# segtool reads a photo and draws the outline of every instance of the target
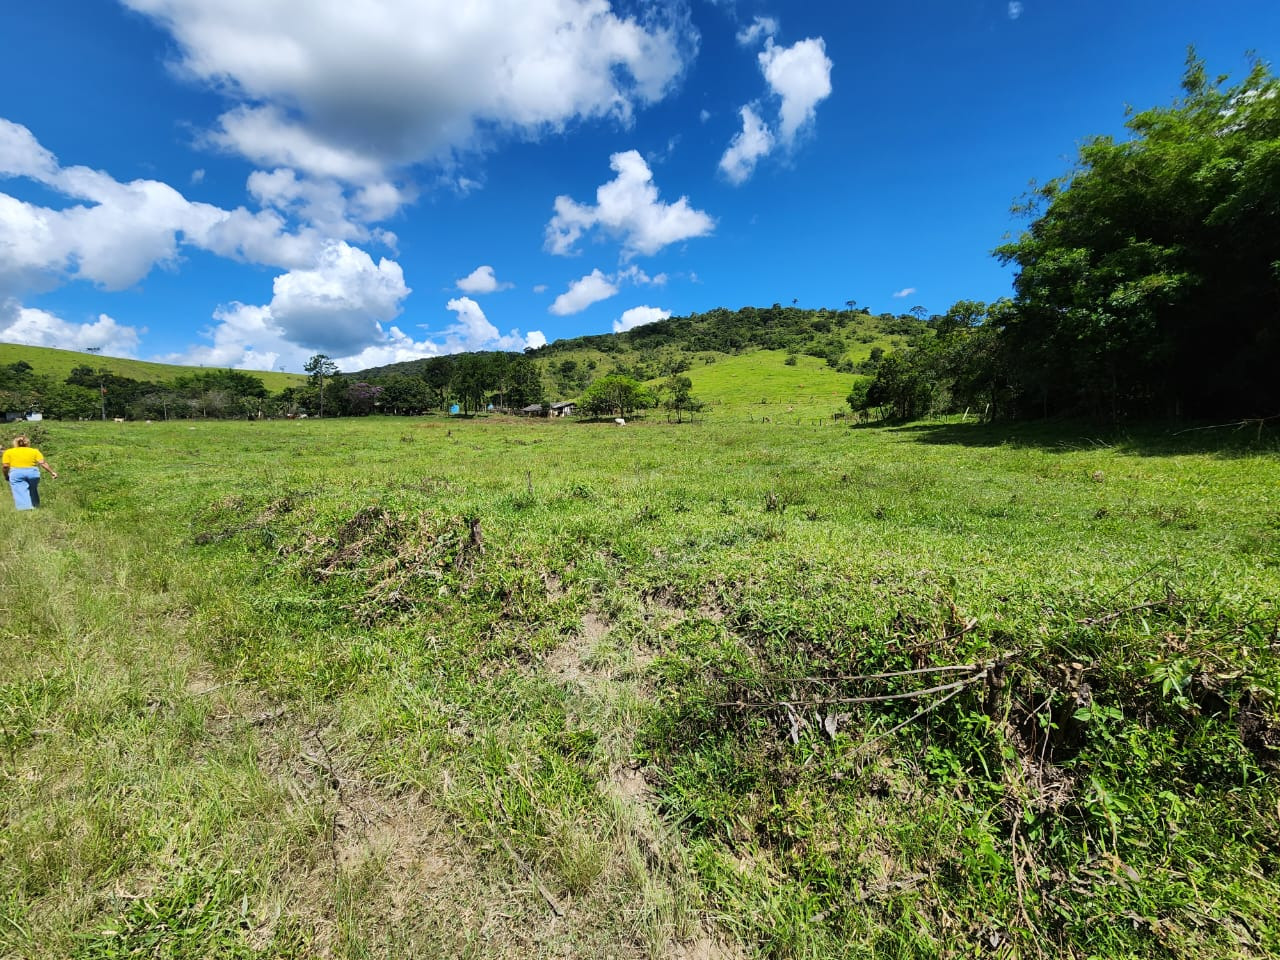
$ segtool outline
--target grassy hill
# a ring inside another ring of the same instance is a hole
[[[627,353],[654,356],[663,349],[689,354],[709,352],[733,354],[754,349],[772,349],[832,359],[834,363],[863,356],[876,344],[886,349],[905,343],[905,339],[925,327],[923,322],[909,315],[873,314],[853,310],[805,309],[775,305],[766,308],[744,307],[734,311],[724,308],[656,321],[626,332],[558,340],[533,352],[538,357],[556,357],[584,348],[595,348],[610,354]]]
[[[787,363],[788,356],[784,351],[762,350],[721,359],[686,371],[693,384],[693,395],[707,404],[705,412],[708,417],[719,420],[784,420],[788,422],[829,418],[833,412],[849,412],[846,398],[857,375],[837,372],[823,361],[809,356],[795,356],[793,365]]]
[[[98,369],[105,369],[114,375],[140,381],[166,381],[184,374],[189,374],[198,368],[92,354],[60,349],[7,343],[0,343],[0,366],[23,361],[31,365],[37,374],[62,381],[77,367],[86,365]],[[306,382],[306,375],[271,371],[245,371],[261,380],[269,391],[278,392],[290,386],[296,386]]]
[[[926,326],[913,316],[774,306],[765,308],[745,307],[735,311],[719,308],[705,313],[660,320],[626,332],[561,339],[528,353],[539,366],[549,400],[574,399],[596,378],[617,372],[640,381],[656,382],[678,371],[691,376],[698,397],[743,418],[749,415],[744,406],[752,398],[803,406],[807,417],[820,405],[819,415],[829,414],[827,397],[842,405],[856,368],[877,348],[887,352],[900,347]],[[433,360],[418,360],[360,371],[352,375],[369,380],[392,374],[416,376]],[[787,355],[796,357],[796,366],[782,369]],[[707,372],[726,362],[730,365],[713,374]]]

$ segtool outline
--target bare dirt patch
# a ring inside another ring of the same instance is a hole
[[[671,960],[745,960],[746,955],[740,946],[718,938],[713,932],[704,927],[697,938],[688,942],[673,945],[670,955]]]
[[[611,624],[591,610],[583,618],[581,630],[559,646],[546,657],[545,664],[547,671],[559,681],[579,683],[599,675],[599,671],[588,666],[590,659],[611,628]]]

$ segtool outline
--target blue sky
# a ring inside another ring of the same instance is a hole
[[[1009,295],[1012,274],[989,251],[1022,224],[1008,210],[1030,183],[1066,172],[1083,137],[1123,133],[1124,110],[1170,103],[1177,95],[1187,44],[1194,44],[1213,74],[1243,75],[1248,50],[1272,62],[1280,50],[1280,5],[1273,0],[904,0],[900,3],[568,0],[47,0],[0,5],[0,339],[181,363],[297,371],[312,353],[329,353],[345,370],[463,349],[517,349],[564,337],[608,332],[673,314],[778,302],[837,307],[852,299],[878,313]]]

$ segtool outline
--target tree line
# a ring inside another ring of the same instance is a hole
[[[468,414],[488,407],[513,408],[545,401],[545,391],[537,364],[521,354],[487,352],[432,357],[410,372],[377,376],[345,375],[327,355],[317,354],[306,363],[307,381],[272,394],[258,376],[238,370],[198,370],[161,381],[139,380],[115,374],[105,367],[78,366],[63,380],[40,373],[26,360],[0,366],[0,404],[7,413],[39,413],[51,419],[115,419],[251,418],[299,416],[361,416],[375,413],[417,414],[457,407]]]

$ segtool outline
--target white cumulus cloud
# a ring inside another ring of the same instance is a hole
[[[611,297],[618,293],[619,287],[597,268],[587,275],[571,283],[567,291],[556,298],[549,308],[550,313],[561,316],[578,313],[595,303]]]
[[[742,129],[733,138],[720,160],[719,170],[732,184],[739,185],[749,179],[760,160],[779,147],[791,150],[802,133],[813,126],[818,104],[832,93],[830,75],[833,65],[825,52],[825,42],[821,37],[802,40],[788,47],[780,46],[761,28],[753,34],[752,41],[765,34],[765,47],[758,55],[758,62],[770,93],[778,102],[777,124],[768,124],[753,103],[741,108]]]
[[[566,195],[557,196],[554,205],[555,214],[546,227],[546,249],[553,253],[567,255],[573,252],[576,244],[585,231],[598,227],[620,240],[624,259],[637,255],[651,255],[670,244],[711,233],[715,222],[708,214],[692,207],[686,196],[670,204],[661,201],[650,169],[638,151],[631,150],[613,154],[609,164],[618,176],[597,188],[595,205],[580,204]]]
[[[445,307],[456,314],[456,322],[445,330],[444,353],[483,350],[520,350],[546,344],[545,336],[539,331],[532,331],[527,335],[523,335],[517,330],[512,330],[506,335],[501,335],[498,330],[487,318],[478,303],[467,296],[449,300]]]
[[[671,311],[649,306],[637,306],[624,311],[619,319],[612,322],[613,333],[621,333],[652,322],[666,319],[671,316]]]
[[[916,288],[912,287],[906,287],[891,294],[895,298],[904,298],[910,296],[916,292]]]
[[[0,300],[15,304],[24,293],[79,279],[113,291],[141,282],[154,267],[180,263],[186,247],[285,270],[274,279],[272,301],[260,306],[236,303],[219,308],[205,337],[210,341],[181,355],[181,361],[262,369],[307,349],[345,356],[387,339],[386,325],[397,316],[409,291],[398,262],[384,258],[378,261],[346,240],[368,236],[390,245],[395,236],[384,231],[370,233],[348,218],[356,210],[378,214],[401,206],[406,196],[387,181],[371,181],[349,194],[335,182],[299,178],[293,170],[255,171],[246,186],[262,209],[254,212],[189,201],[169,184],[145,179],[121,183],[104,172],[80,166],[63,167],[24,127],[0,118],[0,176],[29,178],[71,201],[60,207],[45,207],[0,194]],[[70,330],[39,312],[16,314],[11,306],[6,315],[7,326],[28,339],[37,320],[67,343],[90,343],[94,336],[108,337],[120,349],[135,349],[138,333],[106,319]]]
[[[615,12],[607,0],[357,0],[319,4],[309,0],[122,0],[129,7],[151,18],[176,40],[180,70],[239,102],[222,116],[212,138],[264,167],[285,166],[353,182],[384,178],[386,170],[475,146],[487,130],[509,130],[526,137],[558,130],[574,120],[609,117],[628,122],[636,108],[661,100],[674,86],[697,51],[698,38],[683,3],[652,4],[635,16]]]
[[[369,183],[350,193],[336,180],[299,177],[294,169],[278,168],[271,171],[254,171],[247,180],[248,192],[262,208],[276,211],[308,223],[325,238],[362,240],[371,236],[364,224],[387,219],[413,198],[411,194],[390,182],[382,181]]]
[[[108,356],[131,357],[136,355],[141,331],[132,326],[122,325],[106,314],[100,314],[95,320],[85,323],[75,323],[43,310],[25,307],[13,299],[0,300],[0,341],[84,352],[89,350],[100,351]]]
[[[29,178],[46,184],[57,176],[59,167],[55,156],[40,144],[28,128],[19,124],[0,118],[0,176]]]
[[[245,369],[271,369],[282,363],[289,369],[299,369],[303,360],[318,351],[333,357],[351,357],[370,347],[387,347],[390,322],[401,312],[403,301],[409,294],[399,263],[383,258],[376,263],[366,252],[338,240],[325,245],[313,264],[277,275],[272,284],[273,296],[268,304],[256,305],[237,302],[221,306],[213,313],[214,325],[202,334],[209,343],[194,346],[183,352],[161,358],[168,362],[224,366]]]
[[[469,275],[456,281],[456,288],[467,293],[483,294],[511,288],[513,284],[506,282],[499,282],[496,278],[494,268],[489,265],[483,265],[478,267]]]
[[[292,171],[254,172],[247,187],[263,208],[253,212],[241,206],[231,210],[189,200],[168,184],[145,178],[121,183],[106,173],[81,166],[63,166],[22,126],[0,117],[0,176],[28,178],[72,202],[56,207],[40,206],[0,192],[0,296],[16,296],[78,278],[110,290],[128,288],[145,277],[155,266],[177,263],[188,245],[220,256],[289,270],[313,264],[325,248],[326,240],[370,238],[392,243],[392,234],[373,234],[344,218],[353,206],[391,202],[377,192],[387,185],[369,185],[370,194],[347,199],[335,185],[299,180]],[[303,220],[302,226],[290,227],[293,218]]]
[[[194,366],[218,367],[249,370],[285,369],[300,372],[305,359],[317,351],[289,342],[272,316],[268,306],[250,305],[235,302],[218,307],[213,314],[216,325],[202,333],[210,343],[190,346],[185,350],[155,358],[163,362]]]
[[[340,241],[327,244],[314,267],[293,270],[274,278],[271,316],[289,341],[335,354],[353,352],[375,341],[380,335],[380,324],[387,323],[399,314],[402,300],[410,294],[399,263],[383,258],[376,265],[366,252]]]
[[[730,183],[738,185],[746,181],[752,174],[760,158],[767,155],[774,147],[774,138],[768,127],[755,112],[750,105],[742,107],[740,112],[744,128],[733,139],[720,160],[719,169]]]
[[[232,304],[219,308],[214,315],[216,325],[204,334],[211,343],[160,358],[166,362],[258,370],[283,369],[298,371],[308,357],[319,351],[330,355],[344,372],[355,372],[372,367],[450,353],[480,350],[518,350],[545,345],[547,339],[541,331],[499,333],[476,302],[467,296],[449,300],[446,306],[456,317],[438,336],[426,336],[417,341],[397,325],[381,321],[355,325],[343,341],[330,336],[323,341],[297,342],[297,330],[286,327],[279,314],[283,313],[286,322],[298,320],[299,298],[311,311],[310,318],[324,326],[323,308],[317,305],[324,283],[311,276],[301,279],[294,275],[284,293],[267,305]],[[340,298],[332,304],[328,319],[342,322],[350,319],[349,303]],[[342,254],[334,257],[338,275],[351,267],[341,265]],[[368,273],[372,263],[362,265],[356,257],[357,271]],[[294,297],[292,287],[306,287],[305,296]],[[383,306],[383,314],[393,312],[388,304]]]
[[[789,47],[779,47],[770,40],[759,56],[761,68],[772,92],[781,99],[779,137],[784,144],[791,145],[799,131],[814,119],[817,104],[829,96],[832,90],[830,75],[833,63],[826,55],[824,40],[820,37],[802,40]]]

